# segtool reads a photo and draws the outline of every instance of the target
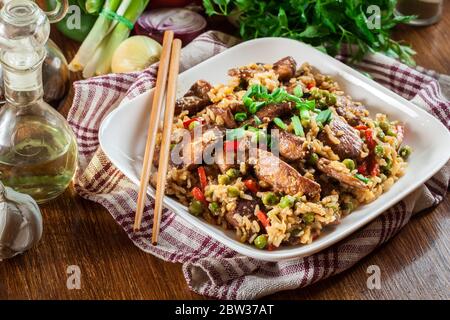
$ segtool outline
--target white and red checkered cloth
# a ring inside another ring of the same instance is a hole
[[[418,190],[390,209],[368,225],[334,246],[312,256],[291,261],[269,262],[259,261],[239,254],[199,231],[169,210],[163,212],[159,245],[155,248],[151,243],[152,209],[153,201],[148,198],[141,233],[132,233],[138,187],[129,181],[118,169],[114,167],[99,147],[98,130],[102,121],[108,113],[118,106],[121,101],[135,97],[151,88],[154,84],[157,70],[155,65],[143,72],[127,74],[113,74],[81,81],[75,83],[75,97],[68,118],[77,138],[80,155],[79,169],[75,179],[76,189],[82,197],[99,203],[105,207],[128,234],[133,243],[141,249],[167,261],[182,263],[184,275],[190,288],[199,294],[222,299],[250,299],[259,298],[278,291],[303,287],[344,271],[394,236],[410,219],[414,213],[437,204],[442,201],[448,190],[450,175],[450,164],[446,166]],[[367,58],[355,66],[368,73],[377,81],[431,113],[450,129],[450,78],[422,69],[412,69],[390,58],[377,54]],[[182,50],[181,70],[185,70],[237,43],[237,39],[218,32],[206,32]],[[337,57],[344,61],[346,56]]]

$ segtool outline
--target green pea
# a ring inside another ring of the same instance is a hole
[[[351,159],[344,159],[342,163],[351,171],[355,169],[356,165],[355,167],[355,162]]]
[[[205,192],[205,197],[210,198],[212,198],[214,194],[214,191],[212,189],[208,188],[207,188]]]
[[[303,220],[306,224],[310,224],[314,222],[315,217],[313,213],[308,213],[303,216]]]
[[[386,135],[395,137],[397,136],[396,132],[395,132],[391,129],[390,129],[386,131]]]
[[[328,100],[328,105],[334,105],[338,102],[337,101],[336,95],[331,93],[330,95],[329,93]]]
[[[351,202],[346,203],[344,205],[344,209],[348,211],[349,212],[353,211],[354,207],[353,203]]]
[[[392,167],[392,160],[390,158],[386,158],[385,160],[387,164],[386,165],[381,167],[383,173],[384,173],[388,175],[389,175],[390,171]]]
[[[380,157],[383,157],[384,155],[384,149],[382,145],[378,145],[374,148],[376,149],[374,150],[376,155]]]
[[[237,197],[241,194],[240,193],[239,189],[233,186],[229,186],[231,187],[228,187],[227,191],[227,195],[231,197]]]
[[[267,236],[263,235],[258,235],[254,240],[254,245],[259,249],[264,249],[267,245]]]
[[[197,200],[192,200],[192,202],[190,204],[188,209],[191,214],[195,216],[199,216],[203,211],[203,206],[201,202]]]
[[[285,208],[292,207],[294,205],[295,201],[295,197],[289,195],[285,195],[287,196],[282,197],[280,201],[279,205],[281,208]]]
[[[216,213],[219,209],[220,208],[217,202],[212,202],[208,205],[208,209],[213,213]]]
[[[404,159],[406,160],[409,157],[412,152],[412,148],[410,146],[404,145],[406,146],[401,147],[399,151],[399,155]]]
[[[226,175],[231,178],[237,178],[239,175],[240,171],[236,169],[232,168],[226,171]]]
[[[264,205],[274,205],[278,203],[279,202],[279,198],[272,192],[268,192],[266,193],[265,193],[262,199]]]
[[[225,175],[220,175],[219,174],[218,179],[219,184],[224,185],[228,184],[230,183],[230,179],[229,176]]]
[[[379,139],[383,141],[384,142],[385,137],[385,133],[383,131],[379,131],[377,135]]]
[[[379,124],[379,126],[384,132],[385,133],[390,130],[390,125],[389,123],[385,121],[381,121]]]
[[[319,157],[316,153],[312,153],[309,158],[308,161],[309,164],[312,165],[316,165],[319,159]]]

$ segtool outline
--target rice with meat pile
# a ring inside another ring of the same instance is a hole
[[[213,85],[203,80],[198,80],[176,104],[176,118],[172,132],[171,161],[167,177],[166,193],[187,206],[190,213],[212,223],[235,231],[238,239],[262,249],[272,250],[283,245],[309,244],[320,235],[323,228],[334,224],[361,205],[371,202],[385,192],[403,175],[411,149],[403,144],[404,126],[380,113],[371,118],[366,107],[345,94],[332,77],[321,74],[306,62],[298,68],[293,58],[287,57],[273,64],[252,64],[231,70],[229,83]]]

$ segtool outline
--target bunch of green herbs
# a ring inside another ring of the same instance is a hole
[[[238,24],[241,36],[244,40],[262,37],[287,37],[305,42],[333,56],[340,52],[343,46],[347,46],[353,60],[360,60],[366,53],[375,52],[381,52],[398,59],[410,65],[415,65],[412,56],[416,53],[409,46],[390,38],[392,28],[399,24],[409,21],[412,17],[399,16],[394,13],[397,0],[251,0],[203,0],[204,7],[208,15],[220,15],[227,16]]]

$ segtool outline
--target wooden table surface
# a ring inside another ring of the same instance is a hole
[[[189,290],[181,272],[181,265],[165,262],[141,251],[132,244],[125,233],[102,206],[80,198],[71,187],[61,197],[41,207],[45,223],[43,238],[38,246],[22,256],[0,263],[0,299],[200,299],[204,298]],[[450,197],[448,193],[443,203],[433,209],[418,215],[388,243],[344,273],[306,288],[278,293],[268,298],[279,299],[450,299],[450,218]],[[403,26],[395,31],[395,37],[412,43],[418,53],[416,59],[418,64],[450,75],[450,5],[446,5],[443,21],[431,27],[417,28]],[[66,270],[69,265],[78,265],[82,273],[81,290],[68,290],[66,286],[67,277]],[[379,265],[381,272],[381,290],[369,290],[366,285],[368,275],[366,271],[369,265]],[[69,60],[77,50],[78,44],[64,38],[53,29],[51,37],[61,48]],[[61,104],[60,111],[65,115],[70,106],[73,95],[72,90]],[[74,74],[72,80],[80,78]]]

